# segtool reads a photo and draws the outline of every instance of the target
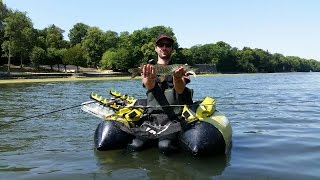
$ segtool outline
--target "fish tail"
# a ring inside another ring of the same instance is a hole
[[[196,77],[196,73],[193,71],[189,71],[185,73],[188,75],[193,75],[191,76]]]
[[[138,74],[137,72],[132,72],[131,77],[131,79],[135,78]]]
[[[128,70],[129,72],[130,74],[131,72],[131,78],[134,78],[139,75],[140,71],[140,69],[138,68],[132,68]]]

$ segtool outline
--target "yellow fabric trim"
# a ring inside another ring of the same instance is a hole
[[[215,99],[214,99],[210,97],[205,97],[205,98],[199,105],[199,106],[196,111],[196,117],[200,119],[201,119],[211,116],[215,111]]]

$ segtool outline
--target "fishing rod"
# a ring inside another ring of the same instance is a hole
[[[40,114],[34,116],[24,117],[23,119],[19,120],[12,121],[8,122],[5,124],[4,125],[0,124],[0,127],[6,125],[14,123],[21,122],[35,118],[63,111],[70,109],[76,108],[82,106],[90,104],[97,103],[103,106],[107,107],[109,106],[98,101],[90,101],[88,102],[87,102],[72,106],[61,109],[48,112]],[[219,103],[214,104],[217,105],[226,106],[245,105],[272,105],[276,104],[280,105],[284,104],[288,105],[288,103],[284,102],[270,102],[262,103],[256,102],[252,102],[248,103],[239,103],[233,104],[227,103],[229,104]],[[176,107],[183,107],[186,105],[170,105],[146,106],[140,105],[136,106],[132,105],[133,106],[128,105],[130,106],[124,106],[120,108],[126,107],[129,108],[139,108],[144,109],[153,108],[157,108]],[[193,103],[195,104],[190,104],[185,106],[191,107],[189,106],[199,106],[214,105],[213,103],[207,104]],[[307,101],[310,102],[314,102],[312,101]]]
[[[61,109],[48,112],[32,116],[26,117],[22,118],[24,119],[18,120],[10,121],[5,124],[6,125],[10,124],[24,121],[39,117],[50,114],[56,113],[61,111],[65,111],[66,110],[75,108],[79,107],[83,105],[95,103],[95,101],[91,101],[89,102],[83,103],[79,105],[80,104],[72,106]],[[4,126],[2,125],[0,124],[0,126]]]

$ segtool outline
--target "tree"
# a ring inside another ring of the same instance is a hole
[[[105,35],[103,31],[96,27],[90,27],[88,30],[88,31],[82,42],[82,46],[85,53],[85,56],[87,60],[87,65],[93,67],[97,67],[101,59],[103,54],[106,50],[106,41],[104,37]]]
[[[237,68],[237,59],[236,55],[239,50],[235,47],[234,47],[229,50],[226,58],[221,60],[218,64],[220,67],[220,71],[223,72],[239,72],[239,70]],[[221,67],[222,66],[224,67]]]
[[[7,39],[2,43],[5,43],[2,47],[6,48],[6,55],[8,58],[8,74],[10,74],[10,70],[11,58],[12,57],[20,53],[21,56],[25,55],[28,51],[32,47],[28,46],[30,42],[31,41],[29,36],[32,31],[33,27],[31,20],[26,15],[26,13],[18,11],[14,11],[14,12],[8,14],[8,17],[4,19],[4,21],[6,25],[4,29],[4,37]],[[22,66],[22,58],[21,60],[21,68]]]
[[[123,48],[119,48],[117,49],[110,49],[106,51],[103,55],[100,65],[102,69],[110,69],[118,71],[125,71],[129,68],[132,63],[131,58],[131,54],[127,49]]]
[[[72,29],[70,29],[68,36],[70,40],[70,44],[71,46],[75,46],[77,44],[82,43],[82,41],[86,35],[88,30],[91,27],[83,23],[78,23],[74,25]]]
[[[270,72],[283,72],[284,68],[283,70],[284,66],[283,68],[283,62],[285,57],[282,54],[276,53],[272,55],[270,62],[271,70]]]
[[[9,11],[6,6],[2,1],[3,0],[0,0],[0,47],[1,45],[0,49],[1,53],[0,54],[0,64],[2,64],[1,61],[2,52],[4,52],[4,49],[1,48],[4,41],[5,40],[4,35],[4,28],[5,24],[4,19],[8,16],[6,15],[10,12]],[[6,46],[5,44],[4,46]]]
[[[53,70],[53,65],[58,64],[58,70],[60,69],[59,64],[63,64],[62,63],[63,54],[61,49],[52,48],[48,48],[47,51],[47,58],[45,62],[44,62],[45,64],[50,65],[51,70]]]
[[[271,66],[270,62],[272,58],[271,54],[267,51],[265,51],[261,49],[256,48],[252,50],[254,58],[254,60],[252,62],[256,68],[257,68],[258,72],[270,72],[271,70]]]
[[[1,46],[5,54],[3,55],[8,58],[8,65],[7,74],[10,75],[10,68],[11,58],[13,53],[12,53],[14,49],[17,49],[14,46],[14,42],[10,41],[4,41]]]
[[[300,58],[295,56],[286,56],[287,61],[284,64],[284,65],[286,69],[286,71],[293,72],[297,72],[300,66]]]
[[[214,61],[217,66],[218,71],[223,72],[237,72],[236,65],[236,57],[235,55],[238,50],[237,48],[233,48],[228,44],[222,41],[218,41],[220,42],[215,43],[213,47],[212,46],[213,53],[213,57]]]
[[[34,47],[32,50],[30,57],[31,62],[36,69],[39,69],[40,65],[44,63],[47,58],[47,54],[46,54],[45,50],[39,47]]]
[[[156,53],[154,49],[154,43],[152,42],[148,42],[150,43],[145,43],[140,49],[143,55],[142,62],[137,63],[139,64],[143,62],[147,62],[147,61],[156,57]]]
[[[192,53],[190,49],[186,48],[179,48],[173,56],[173,62],[179,64],[184,64],[193,65],[195,64],[193,59],[192,57]]]
[[[66,48],[64,47],[63,36],[64,30],[58,27],[53,24],[45,28],[46,36],[46,47],[49,48],[57,48],[55,49]]]
[[[3,30],[5,23],[4,25],[4,20],[7,16],[7,15],[9,12],[9,10],[6,6],[2,1],[3,0],[0,0],[0,34],[2,38],[4,34],[4,28]]]
[[[63,59],[63,64],[67,64],[74,65],[77,67],[76,72],[79,72],[79,66],[85,66],[86,64],[86,58],[85,60],[83,50],[80,44],[78,44],[68,49],[64,52]],[[66,70],[66,65],[65,68]]]
[[[115,69],[114,67],[117,62],[115,62],[116,60],[116,50],[114,49],[110,49],[108,50],[103,54],[102,59],[100,62],[100,68],[103,69]]]
[[[106,50],[112,48],[116,48],[118,44],[119,40],[118,34],[116,32],[112,31],[108,30],[110,31],[106,31],[104,34],[105,44],[106,47],[105,48]]]
[[[216,64],[217,61],[218,63],[218,59],[216,58],[213,50],[214,46],[213,44],[206,44],[204,45],[199,45],[191,47],[190,49],[192,53],[193,57],[192,56],[193,61],[197,64]]]
[[[258,72],[256,68],[252,62],[255,60],[254,53],[252,49],[247,47],[244,47],[240,52],[239,50],[236,54],[237,58],[237,67],[240,71],[241,72],[254,73]]]
[[[121,32],[119,36],[118,46],[116,47],[123,48],[128,48],[133,46],[131,39],[131,36],[129,32],[125,31],[126,32]]]
[[[35,46],[36,40],[36,35],[34,30],[33,27],[26,27],[22,32],[21,43],[20,52],[19,50],[20,60],[20,66],[22,69],[22,65],[27,62],[29,62],[26,60],[28,60],[30,56],[30,52],[31,52],[33,47]]]

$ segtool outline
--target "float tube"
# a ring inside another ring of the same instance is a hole
[[[182,129],[179,133],[178,142],[180,149],[195,156],[210,155],[223,154],[228,152],[231,143],[232,135],[232,130],[230,122],[224,114],[215,109],[215,101],[212,97],[207,97],[201,102],[195,102],[191,105],[184,105],[182,115],[181,125]],[[129,144],[135,136],[122,130],[124,126],[129,128],[133,127],[137,127],[143,123],[139,121],[144,112],[144,107],[146,107],[146,99],[135,99],[129,96],[121,94],[115,91],[109,91],[112,96],[109,100],[94,93],[90,93],[90,98],[94,100],[82,104],[82,110],[104,120],[100,123],[99,123],[95,131],[94,140],[96,149],[102,151],[126,148],[128,143]]]

